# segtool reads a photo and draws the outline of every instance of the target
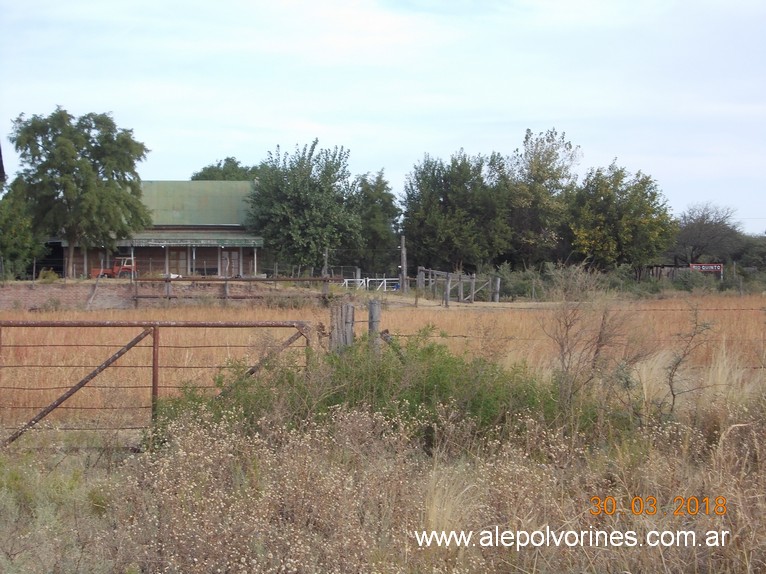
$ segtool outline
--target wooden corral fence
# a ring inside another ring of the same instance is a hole
[[[342,283],[345,289],[349,289],[383,291],[399,291],[401,287],[399,277],[384,277],[380,278],[364,278],[344,279]]]
[[[144,428],[155,415],[158,398],[163,394],[189,385],[213,387],[216,376],[229,360],[246,360],[250,366],[245,373],[252,375],[267,361],[290,348],[309,348],[315,344],[313,328],[307,321],[185,322],[163,321],[0,321],[0,426],[5,429],[17,429],[0,443],[0,448],[9,445],[58,409],[72,409],[87,413],[97,411],[110,413],[100,429]],[[86,416],[85,429],[99,428]],[[149,411],[150,415],[125,415],[138,410]],[[191,332],[198,335],[196,342],[187,340]],[[286,332],[293,332],[285,339],[277,339]],[[120,392],[129,393],[121,400],[117,398]],[[174,380],[163,382],[163,373]],[[134,427],[119,421],[131,420]],[[87,389],[90,397],[81,397]],[[197,382],[190,374],[197,372]]]
[[[454,299],[458,302],[475,302],[477,294],[486,289],[489,293],[489,301],[499,302],[500,286],[500,277],[494,276],[478,277],[474,274],[453,273],[418,267],[417,286],[419,293],[429,294],[434,298],[441,296],[444,302],[445,306],[449,306],[450,301]],[[454,289],[456,293],[452,294]]]
[[[321,286],[321,296],[328,296],[330,283],[342,283],[342,279],[329,277],[299,277],[295,278],[279,277],[218,278],[214,277],[162,277],[160,278],[141,278],[134,281],[135,286],[134,299],[137,306],[140,300],[191,300],[211,297],[222,300],[237,300],[258,299],[277,291],[279,285],[311,287]]]

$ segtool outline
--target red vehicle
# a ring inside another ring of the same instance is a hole
[[[106,277],[113,278],[117,277],[122,278],[129,278],[137,274],[137,268],[133,257],[119,257],[114,260],[111,268],[106,268],[100,267],[96,268],[92,268],[90,274],[91,278]]]

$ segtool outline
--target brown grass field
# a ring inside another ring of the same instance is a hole
[[[641,349],[648,357],[635,365],[649,391],[683,335],[689,332],[693,312],[710,327],[684,366],[697,369],[696,378],[706,378],[705,386],[716,394],[745,393],[762,387],[766,356],[766,301],[761,297],[707,296],[632,301],[604,298],[587,304],[582,314],[596,316],[606,308],[621,323],[613,336],[614,352]],[[522,362],[546,379],[557,363],[558,348],[549,331],[560,308],[554,303],[451,304],[450,309],[422,298],[417,304],[393,295],[385,300],[381,327],[405,341],[427,327],[431,336],[455,353],[487,358],[507,368]],[[0,406],[0,426],[11,427],[53,400],[141,331],[137,329],[92,328],[62,329],[5,328],[2,337],[0,384],[4,391]],[[161,396],[175,393],[181,385],[211,386],[217,368],[239,358],[253,363],[292,333],[290,329],[196,329],[165,329],[161,334]],[[146,425],[151,383],[151,340],[150,336],[66,403],[51,419],[124,420],[126,426]],[[316,326],[330,324],[329,309],[312,305],[300,309],[201,307],[120,311],[35,313],[5,312],[0,316],[5,320],[202,321],[206,322],[304,320]],[[356,334],[365,333],[367,316],[365,300],[356,301]],[[319,339],[320,348],[327,348],[327,339]],[[696,393],[696,400],[711,393]]]
[[[438,422],[340,406],[323,422],[309,421],[297,428],[273,412],[254,436],[233,413],[219,421],[199,413],[174,419],[162,432],[162,447],[133,454],[123,451],[125,435],[109,431],[61,431],[68,428],[144,427],[149,423],[151,338],[127,354],[50,417],[45,431],[31,431],[0,454],[0,572],[284,572],[305,573],[642,572],[766,573],[766,377],[766,299],[759,296],[668,296],[630,301],[603,294],[586,301],[563,303],[440,304],[393,295],[383,301],[382,325],[404,345],[420,335],[469,360],[476,357],[512,370],[522,365],[540,387],[552,387],[563,373],[578,385],[579,395],[615,414],[622,408],[604,382],[624,367],[637,386],[628,391],[634,404],[653,414],[629,433],[607,423],[590,431],[534,411],[519,414],[502,433],[478,436],[473,425],[447,404],[438,411]],[[70,329],[66,332],[14,327],[0,333],[0,414],[5,435],[138,333],[136,329]],[[162,396],[177,395],[182,385],[210,386],[219,367],[237,359],[251,365],[292,333],[288,330],[168,329],[161,334]],[[2,313],[1,319],[213,321],[300,320],[330,326],[330,310],[317,306],[289,309],[212,306],[104,312]],[[416,542],[415,531],[530,532],[548,529],[586,537],[571,544],[424,547]],[[593,532],[635,533],[638,544],[588,544]],[[355,299],[358,337],[367,331],[366,300]],[[423,428],[434,428],[434,448],[423,448]],[[667,533],[666,544],[650,545],[647,532]],[[300,342],[284,360],[306,361]],[[323,353],[329,342],[321,336],[316,346]],[[324,385],[322,370],[311,379]]]

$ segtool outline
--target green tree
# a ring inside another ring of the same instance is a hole
[[[574,251],[598,268],[605,268],[620,264],[629,264],[637,270],[649,263],[667,249],[675,233],[675,223],[670,214],[665,200],[656,183],[652,178],[639,172],[634,175],[613,163],[607,168],[591,169],[580,186],[569,197],[569,223]]]
[[[734,220],[734,210],[727,207],[718,206],[708,202],[690,205],[681,215],[678,222],[679,228],[675,243],[671,253],[678,262],[685,264],[701,262],[727,261],[736,256],[742,249],[744,244],[738,224]]]
[[[554,259],[561,244],[561,230],[565,220],[565,205],[563,199],[576,185],[576,176],[573,170],[579,160],[580,148],[566,140],[566,135],[553,129],[536,134],[527,129],[521,150],[517,149],[511,157],[505,160],[508,177],[506,182],[509,214],[509,226],[512,231],[511,248],[504,258],[515,264],[520,262],[525,268],[539,262]]]
[[[742,267],[749,267],[761,270],[766,269],[766,237],[762,235],[746,234],[741,234],[742,246],[741,255],[737,263]]]
[[[537,262],[551,259],[560,244],[560,231],[565,219],[564,195],[576,185],[576,177],[573,170],[579,156],[579,148],[567,141],[565,136],[552,129],[538,135],[527,129],[522,147],[508,157],[495,152],[487,156],[468,157],[462,150],[453,156],[448,164],[428,156],[408,175],[404,200],[404,228],[415,247],[410,250],[421,265],[436,267],[476,267],[482,264],[508,262],[528,267]]]
[[[286,256],[294,263],[306,266],[321,266],[325,251],[332,251],[343,245],[359,246],[361,242],[359,215],[350,207],[356,188],[356,180],[351,177],[348,168],[349,152],[343,148],[319,149],[316,138],[311,145],[296,150],[292,155],[282,154],[279,148],[259,166],[259,173],[250,199],[249,224],[279,256]]]
[[[102,246],[113,249],[117,240],[127,238],[133,232],[151,225],[151,216],[141,200],[141,187],[136,164],[144,159],[148,151],[144,145],[133,138],[132,130],[119,129],[110,115],[92,113],[76,118],[58,106],[48,117],[37,115],[27,118],[22,114],[13,123],[11,140],[20,156],[21,168],[15,183],[24,195],[35,230],[64,238],[68,244],[67,276],[73,274],[73,255],[76,244],[82,247]]]
[[[44,239],[35,229],[22,192],[23,182],[17,182],[14,189],[13,185],[0,199],[0,260],[4,278],[23,276],[34,258],[41,256],[44,252]]]
[[[204,167],[191,176],[191,180],[236,181],[253,181],[258,175],[258,166],[246,166],[241,164],[240,161],[233,157],[228,157],[223,160],[219,160],[215,163]]]
[[[359,216],[361,227],[361,244],[347,246],[346,252],[352,254],[353,263],[367,272],[374,273],[395,274],[397,268],[399,255],[398,250],[399,241],[397,233],[398,220],[401,214],[389,184],[382,170],[374,176],[367,174],[359,177],[357,190],[353,197],[353,209]]]
[[[449,163],[426,155],[420,164],[415,165],[405,184],[403,230],[408,239],[408,252],[418,265],[435,268],[474,269],[493,260],[508,247],[507,242],[509,234],[507,211],[499,184],[502,180],[498,173],[497,156],[470,156],[461,150],[452,156]]]

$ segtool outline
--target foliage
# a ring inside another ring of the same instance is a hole
[[[410,251],[418,265],[429,267],[474,270],[483,264],[508,262],[529,267],[556,254],[559,247],[559,228],[562,224],[564,212],[561,197],[576,182],[572,170],[579,150],[554,130],[535,135],[527,129],[523,149],[508,157],[495,152],[487,156],[469,156],[462,150],[453,155],[449,163],[428,156],[408,175],[405,187],[403,228],[406,235],[414,245]]]
[[[576,185],[576,175],[572,172],[579,159],[579,147],[566,140],[566,135],[553,129],[536,134],[527,129],[521,150],[516,150],[513,156],[507,160],[512,174],[509,203],[510,213],[509,225],[512,232],[511,248],[505,259],[528,268],[543,261],[553,261],[567,254],[560,229],[565,222],[565,211],[562,199]]]
[[[447,404],[475,423],[478,432],[486,433],[508,420],[509,416],[529,408],[537,408],[551,398],[546,389],[536,386],[530,372],[521,364],[508,372],[483,358],[469,359],[451,354],[445,346],[429,340],[430,330],[425,330],[398,350],[386,346],[379,355],[371,353],[369,342],[363,338],[341,353],[310,357],[306,372],[289,366],[289,360],[271,362],[255,376],[250,375],[246,365],[234,361],[217,377],[217,386],[223,392],[216,398],[208,397],[189,387],[180,399],[169,399],[162,402],[162,419],[172,419],[188,409],[197,410],[204,404],[219,416],[233,408],[240,409],[244,420],[251,427],[276,418],[298,426],[309,420],[320,419],[335,407],[366,408],[383,413],[435,418],[441,406]]]
[[[600,268],[606,268],[625,263],[638,269],[650,263],[667,248],[676,230],[665,200],[654,179],[639,172],[633,176],[624,169],[613,163],[606,169],[591,169],[580,187],[569,196],[569,223],[574,251],[587,261]]]
[[[703,273],[687,269],[681,269],[676,278],[673,282],[673,286],[681,290],[689,292],[699,291],[700,292],[712,292],[717,288],[719,281],[711,274]]]
[[[298,265],[321,266],[325,252],[339,248],[343,244],[360,244],[360,216],[351,209],[350,203],[356,190],[356,182],[352,179],[348,169],[349,152],[343,148],[318,149],[318,140],[314,140],[312,144],[296,150],[292,155],[282,154],[278,146],[259,167],[259,174],[250,197],[249,223],[280,256],[285,256]]]
[[[721,262],[728,261],[743,248],[743,239],[739,231],[739,227],[733,220],[734,210],[727,207],[718,206],[708,202],[690,205],[679,219],[679,229],[671,254],[680,262],[685,264],[703,262]]]
[[[737,263],[738,266],[748,268],[766,269],[766,236],[748,235],[742,235],[743,244],[741,257]]]
[[[520,297],[536,300],[544,298],[546,286],[541,273],[535,269],[528,269],[521,271],[513,271],[509,262],[504,262],[496,268],[495,273],[501,280],[500,296],[504,298],[509,298],[513,300]]]
[[[379,273],[389,276],[396,275],[399,256],[399,239],[397,234],[398,220],[401,213],[396,204],[396,199],[382,170],[372,177],[369,173],[358,178],[358,187],[350,202],[352,210],[358,214],[361,225],[361,244],[344,243],[344,249],[333,259],[341,264],[352,263],[369,273]]]
[[[62,108],[58,107],[47,117],[37,115],[27,118],[22,114],[14,121],[11,140],[20,156],[22,168],[13,185],[19,195],[25,197],[34,227],[39,232],[61,237],[68,242],[70,268],[67,274],[72,275],[74,246],[102,246],[113,249],[117,240],[129,237],[131,233],[151,225],[151,216],[141,200],[141,188],[136,163],[145,159],[148,149],[133,138],[132,130],[119,129],[110,115],[90,113],[76,119]]]
[[[407,177],[405,188],[403,229],[409,244],[408,252],[418,265],[435,268],[474,269],[482,263],[492,261],[506,249],[510,231],[507,221],[507,208],[497,190],[503,179],[495,172],[498,167],[497,163],[480,155],[471,158],[462,150],[452,156],[449,164],[426,155]]]
[[[240,161],[233,157],[228,157],[223,160],[219,160],[215,163],[204,167],[191,176],[191,180],[208,180],[219,181],[223,180],[232,181],[252,181],[258,177],[258,166],[248,166],[242,165]]]
[[[18,192],[19,185],[17,184],[10,189],[0,200],[0,259],[2,266],[3,278],[11,278],[24,276],[33,259],[42,255],[45,251],[43,239],[35,228],[24,197]]]
[[[38,279],[40,283],[46,284],[50,284],[55,282],[60,279],[59,275],[51,269],[47,268],[44,268],[40,271]]]

